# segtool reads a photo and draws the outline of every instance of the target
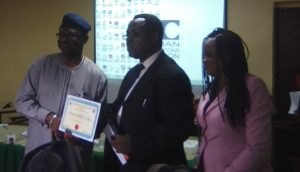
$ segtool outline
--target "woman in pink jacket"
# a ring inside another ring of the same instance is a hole
[[[272,172],[271,161],[271,117],[275,112],[272,100],[263,81],[256,76],[249,74],[246,58],[245,47],[248,55],[248,50],[242,39],[235,33],[226,29],[217,28],[204,39],[203,44],[203,56],[204,92],[200,99],[197,111],[197,118],[202,130],[202,134],[199,149],[199,156],[198,171],[211,172]]]

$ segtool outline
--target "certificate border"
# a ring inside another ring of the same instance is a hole
[[[67,95],[67,100],[66,98],[65,106],[63,112],[62,119],[59,128],[59,130],[65,132],[66,129],[68,129],[64,126],[63,126],[65,118],[66,110],[67,110],[70,103],[71,102],[79,103],[82,104],[86,106],[94,107],[96,110],[95,118],[93,122],[93,126],[91,135],[85,134],[82,133],[76,130],[70,129],[73,135],[88,141],[93,142],[96,129],[98,122],[101,107],[101,103],[96,102],[79,97],[74,96],[70,95]]]

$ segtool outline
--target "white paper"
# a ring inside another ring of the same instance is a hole
[[[66,101],[62,118],[59,128],[59,130],[64,132],[67,129],[71,130],[72,134],[73,135],[91,142],[93,142],[94,138],[95,131],[97,126],[101,105],[100,103],[91,101],[86,99],[69,95],[68,94]]]
[[[115,134],[110,124],[107,124],[105,128],[104,129],[104,133],[106,136],[106,137],[111,144],[111,136],[114,136]],[[122,165],[126,164],[127,162],[127,161],[124,156],[124,154],[116,152],[116,150],[112,145],[113,150],[119,159]]]
[[[290,96],[291,103],[290,108],[288,113],[291,114],[296,114],[296,110],[297,111],[299,107],[297,106],[299,106],[300,96],[300,91],[295,91],[293,92],[289,92]]]

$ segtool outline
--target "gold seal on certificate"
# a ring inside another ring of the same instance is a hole
[[[69,95],[68,94],[66,101],[60,126],[59,125],[59,130],[64,132],[67,129],[71,130],[72,134],[73,135],[88,141],[93,142],[94,136],[98,121],[101,105],[100,103],[92,101],[82,98]]]

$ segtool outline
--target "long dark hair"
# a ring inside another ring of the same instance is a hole
[[[222,28],[217,28],[210,33],[205,39],[204,37],[203,46],[204,46],[205,41],[210,38],[215,38],[216,52],[216,60],[219,61],[222,68],[218,70],[224,74],[226,97],[224,106],[225,114],[226,114],[225,118],[228,120],[231,127],[236,129],[240,127],[245,125],[245,115],[249,110],[250,103],[249,92],[247,87],[245,78],[248,72],[247,58],[249,54],[248,48],[240,36],[233,32]],[[208,93],[210,99],[209,104],[216,98],[218,98],[218,83],[220,79],[218,74],[215,76],[209,76],[206,71],[203,65],[203,79],[204,77],[203,90],[204,90],[203,95]],[[224,113],[221,107],[220,110],[224,118]],[[246,47],[247,54],[244,52]],[[208,104],[206,107],[210,105]]]

